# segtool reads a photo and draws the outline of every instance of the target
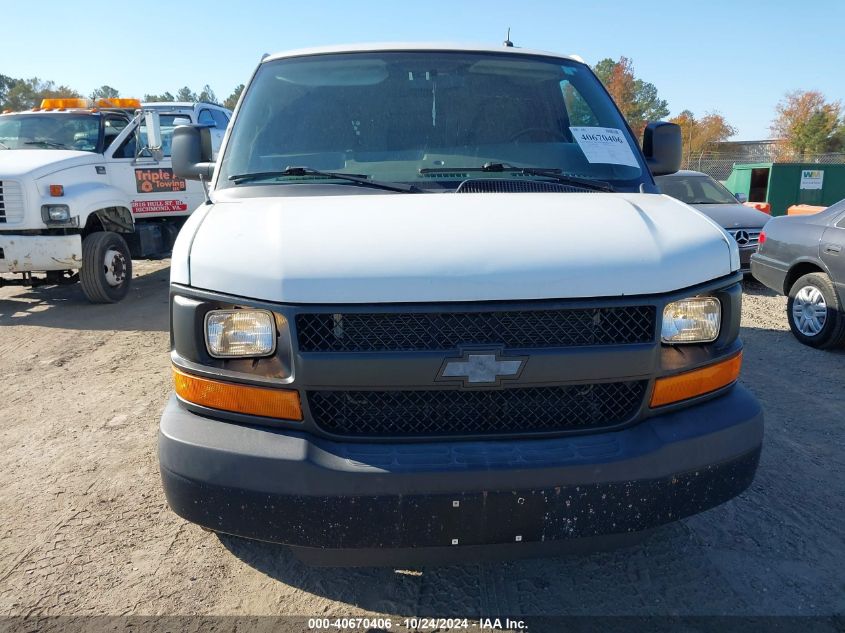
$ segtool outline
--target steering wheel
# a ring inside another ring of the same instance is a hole
[[[538,133],[546,135],[548,137],[552,137],[565,142],[569,140],[564,133],[558,130],[549,128],[535,127],[528,127],[512,135],[508,140],[510,142],[515,142],[525,136]]]

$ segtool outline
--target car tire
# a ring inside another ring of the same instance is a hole
[[[124,298],[128,291],[132,275],[132,262],[128,246],[122,236],[113,232],[96,232],[84,237],[82,244],[82,267],[80,271],[80,279],[83,291],[87,299],[93,303],[115,303]]]
[[[790,288],[787,306],[787,316],[790,328],[795,337],[803,344],[820,349],[825,349],[845,344],[845,311],[831,280],[826,274],[817,272],[803,275]]]

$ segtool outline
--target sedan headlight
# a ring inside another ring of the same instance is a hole
[[[717,339],[720,333],[721,315],[721,305],[718,299],[711,297],[692,297],[668,304],[663,311],[661,338],[663,342],[672,344],[683,343],[702,343],[711,342]]]
[[[270,356],[275,350],[276,338],[275,320],[272,313],[262,310],[214,310],[207,313],[205,320],[205,330],[207,350],[213,358],[237,358]]]

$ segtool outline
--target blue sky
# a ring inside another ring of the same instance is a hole
[[[198,91],[207,82],[222,100],[237,84],[246,82],[262,53],[316,45],[373,41],[455,41],[499,44],[510,26],[517,46],[581,55],[591,65],[603,57],[631,57],[638,76],[655,84],[674,115],[686,108],[698,115],[717,109],[739,130],[736,139],[766,139],[776,103],[788,89],[819,89],[830,99],[845,99],[845,0],[815,0],[811,2],[745,0],[696,2],[662,2],[595,0],[520,1],[432,0],[274,2],[253,0],[110,3],[4,0],[1,13],[3,26],[0,38],[0,75],[52,79],[86,93],[105,83],[118,88],[124,97],[176,90],[185,84]]]

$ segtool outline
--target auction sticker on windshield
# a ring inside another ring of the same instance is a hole
[[[589,163],[597,163],[623,165],[635,167],[639,166],[636,158],[622,131],[615,128],[589,127],[569,127],[574,137]]]

